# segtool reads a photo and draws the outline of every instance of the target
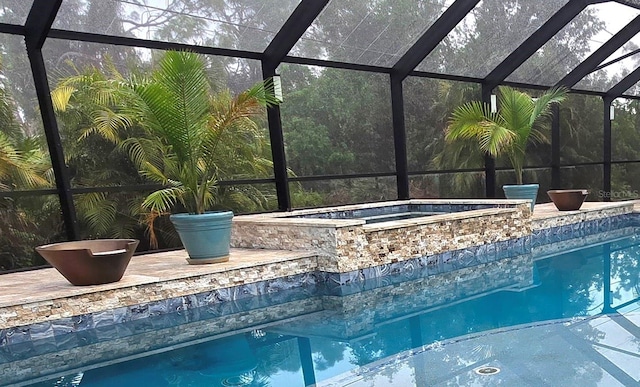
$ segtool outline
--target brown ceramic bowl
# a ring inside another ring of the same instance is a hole
[[[52,244],[36,247],[36,251],[65,277],[72,285],[95,285],[116,282],[121,279],[140,240],[132,239],[102,239],[96,240],[73,241]]]
[[[589,191],[585,189],[569,189],[565,190],[550,190],[546,192],[555,205],[559,211],[568,211],[579,210],[589,193]]]

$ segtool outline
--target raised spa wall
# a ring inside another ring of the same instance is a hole
[[[233,247],[270,249],[313,250],[318,254],[318,271],[330,273],[346,273],[477,246],[531,236],[531,214],[528,203],[522,200],[409,200],[336,207],[321,209],[243,216],[239,216],[234,219],[231,243]],[[418,206],[428,211],[443,212],[442,214],[368,224],[362,219],[343,219],[331,215],[376,210],[383,214],[389,207]]]

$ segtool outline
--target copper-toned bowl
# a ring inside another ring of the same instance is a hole
[[[65,277],[72,285],[95,285],[116,282],[121,279],[139,243],[137,239],[104,239],[100,240],[88,240],[57,243],[36,247],[36,251]]]
[[[549,196],[555,205],[558,210],[562,211],[566,211],[579,210],[589,193],[589,191],[585,189],[568,189],[566,190],[551,190],[547,191],[548,196]]]

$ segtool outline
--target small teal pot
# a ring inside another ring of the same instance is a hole
[[[531,200],[531,210],[533,213],[534,206],[536,202],[538,190],[539,190],[539,184],[523,184],[521,185],[504,185],[503,190],[507,199],[526,199]]]
[[[171,215],[170,218],[190,258],[186,259],[191,264],[202,264],[224,262],[228,261],[229,257],[230,240],[232,224],[233,212],[229,211],[221,212],[208,212],[204,214],[190,214],[184,213]]]

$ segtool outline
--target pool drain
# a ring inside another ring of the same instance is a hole
[[[496,367],[486,366],[482,367],[481,367],[474,370],[476,374],[483,375],[494,375],[500,372],[500,369]]]

